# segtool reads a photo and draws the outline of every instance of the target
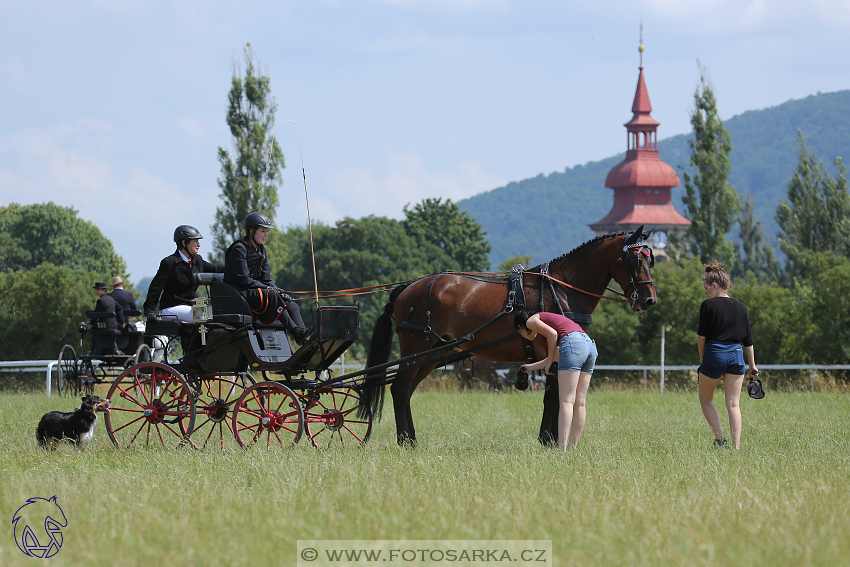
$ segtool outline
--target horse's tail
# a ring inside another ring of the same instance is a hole
[[[372,336],[370,349],[365,368],[381,365],[389,361],[391,351],[393,332],[393,319],[394,305],[397,298],[410,284],[406,283],[393,290],[383,312],[376,321]],[[387,372],[385,368],[366,376],[360,392],[361,402],[356,415],[361,419],[368,419],[368,410],[370,409],[375,419],[380,420],[384,401],[386,376]]]

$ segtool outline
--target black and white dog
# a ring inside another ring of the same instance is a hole
[[[82,405],[73,412],[52,411],[44,415],[39,422],[36,433],[39,445],[49,449],[55,449],[59,442],[65,439],[69,440],[84,451],[93,437],[97,419],[97,412],[108,412],[110,404],[109,399],[104,399],[92,394],[86,394],[82,399]]]

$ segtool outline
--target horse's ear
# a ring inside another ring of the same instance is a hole
[[[644,226],[645,225],[641,225],[640,227],[636,229],[633,233],[626,238],[626,244],[629,245],[635,244],[641,236]]]
[[[657,227],[654,227],[648,231],[641,234],[641,238],[645,241],[649,239],[651,235]]]

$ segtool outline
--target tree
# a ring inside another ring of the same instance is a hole
[[[527,255],[520,255],[518,254],[501,262],[497,268],[498,271],[503,272],[507,272],[519,264],[523,265],[526,269],[531,268],[530,264],[533,256]]]
[[[96,297],[92,290],[93,281],[106,279],[105,274],[89,272],[82,269],[44,263],[31,270],[20,270],[0,274],[0,360],[55,359],[65,343],[72,343],[76,350],[78,342],[77,328],[79,323],[85,319],[85,310],[95,308]]]
[[[430,243],[436,247],[435,252],[441,250],[447,258],[447,265],[443,265],[439,270],[470,271],[487,271],[490,264],[488,257],[491,248],[485,237],[486,233],[481,230],[481,225],[449,199],[444,203],[439,199],[428,198],[411,208],[405,206],[404,211],[407,218],[401,223],[407,235],[420,242]],[[430,260],[437,260],[436,256]]]
[[[836,178],[830,175],[823,162],[810,152],[802,132],[798,131],[799,162],[794,174],[787,186],[788,200],[780,201],[776,213],[776,219],[782,231],[779,235],[780,247],[788,258],[791,271],[797,275],[806,275],[806,251],[819,252],[828,252],[846,256],[850,254],[850,197],[845,167],[840,157],[835,158]]]
[[[126,263],[115,251],[112,244],[93,223],[77,218],[77,211],[71,207],[63,207],[50,202],[44,204],[22,205],[11,203],[5,207],[0,207],[0,271],[32,270],[45,263],[92,272],[127,278]]]
[[[764,235],[762,228],[761,221],[756,221],[754,217],[755,206],[751,194],[748,194],[739,221],[739,231],[744,255],[739,264],[737,270],[733,272],[732,277],[738,277],[745,276],[750,271],[758,281],[767,283],[776,281],[779,275],[779,264],[776,259],[774,251]]]
[[[318,285],[320,290],[340,290],[406,281],[441,271],[446,260],[444,253],[435,245],[428,242],[420,242],[406,234],[400,222],[384,217],[368,216],[360,219],[344,218],[332,226],[317,225],[313,227]],[[314,286],[308,233],[306,227],[293,227],[286,232],[291,261],[287,267],[275,267],[275,281],[279,286],[298,291],[312,291]],[[357,302],[361,305],[360,340],[354,348],[356,354],[368,349],[375,320],[382,312],[388,297],[388,291],[321,301],[323,305],[351,305]],[[306,300],[300,303],[307,324],[314,324],[307,315]]]
[[[694,139],[689,141],[691,152],[690,163],[696,170],[692,179],[687,173],[683,173],[686,192],[682,199],[687,208],[687,215],[692,222],[686,231],[686,238],[690,244],[691,252],[705,263],[717,259],[729,268],[733,268],[736,258],[734,245],[725,238],[734,225],[741,207],[740,196],[728,180],[731,169],[729,155],[732,150],[731,137],[718,116],[716,99],[711,85],[706,78],[706,69],[700,65],[700,83],[697,87],[694,96],[695,107],[690,120],[694,130]]]
[[[244,49],[245,71],[243,76],[235,64],[229,96],[227,123],[234,138],[235,157],[231,157],[224,148],[218,147],[218,159],[221,164],[221,176],[218,181],[222,203],[216,210],[215,217],[213,248],[221,261],[228,246],[242,235],[242,222],[249,212],[260,211],[273,219],[278,202],[277,188],[284,163],[284,156],[271,131],[277,106],[271,94],[269,77],[259,73],[255,66],[253,51],[249,42]]]

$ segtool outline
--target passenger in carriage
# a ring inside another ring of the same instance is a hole
[[[114,354],[114,333],[124,326],[124,320],[123,311],[120,305],[111,297],[107,293],[107,287],[105,282],[95,282],[94,287],[95,293],[98,297],[94,311],[101,313],[115,313],[114,318],[102,319],[93,318],[90,322],[91,327],[98,330],[93,336],[94,346],[94,354],[105,356]]]
[[[173,239],[177,246],[175,253],[163,259],[155,276],[150,284],[143,310],[148,321],[156,320],[156,305],[160,306],[160,317],[164,320],[177,320],[184,323],[192,323],[192,303],[198,288],[193,277],[195,273],[223,273],[225,267],[207,262],[198,253],[203,236],[196,228],[189,225],[181,225],[175,229]]]
[[[271,273],[264,244],[272,227],[270,218],[261,213],[255,212],[248,215],[244,220],[245,236],[232,244],[226,252],[225,260],[224,281],[235,288],[245,297],[257,320],[262,324],[270,325],[280,318],[298,345],[303,344],[312,333],[312,327],[305,327],[300,311],[295,301],[281,289],[277,287],[271,277]]]

